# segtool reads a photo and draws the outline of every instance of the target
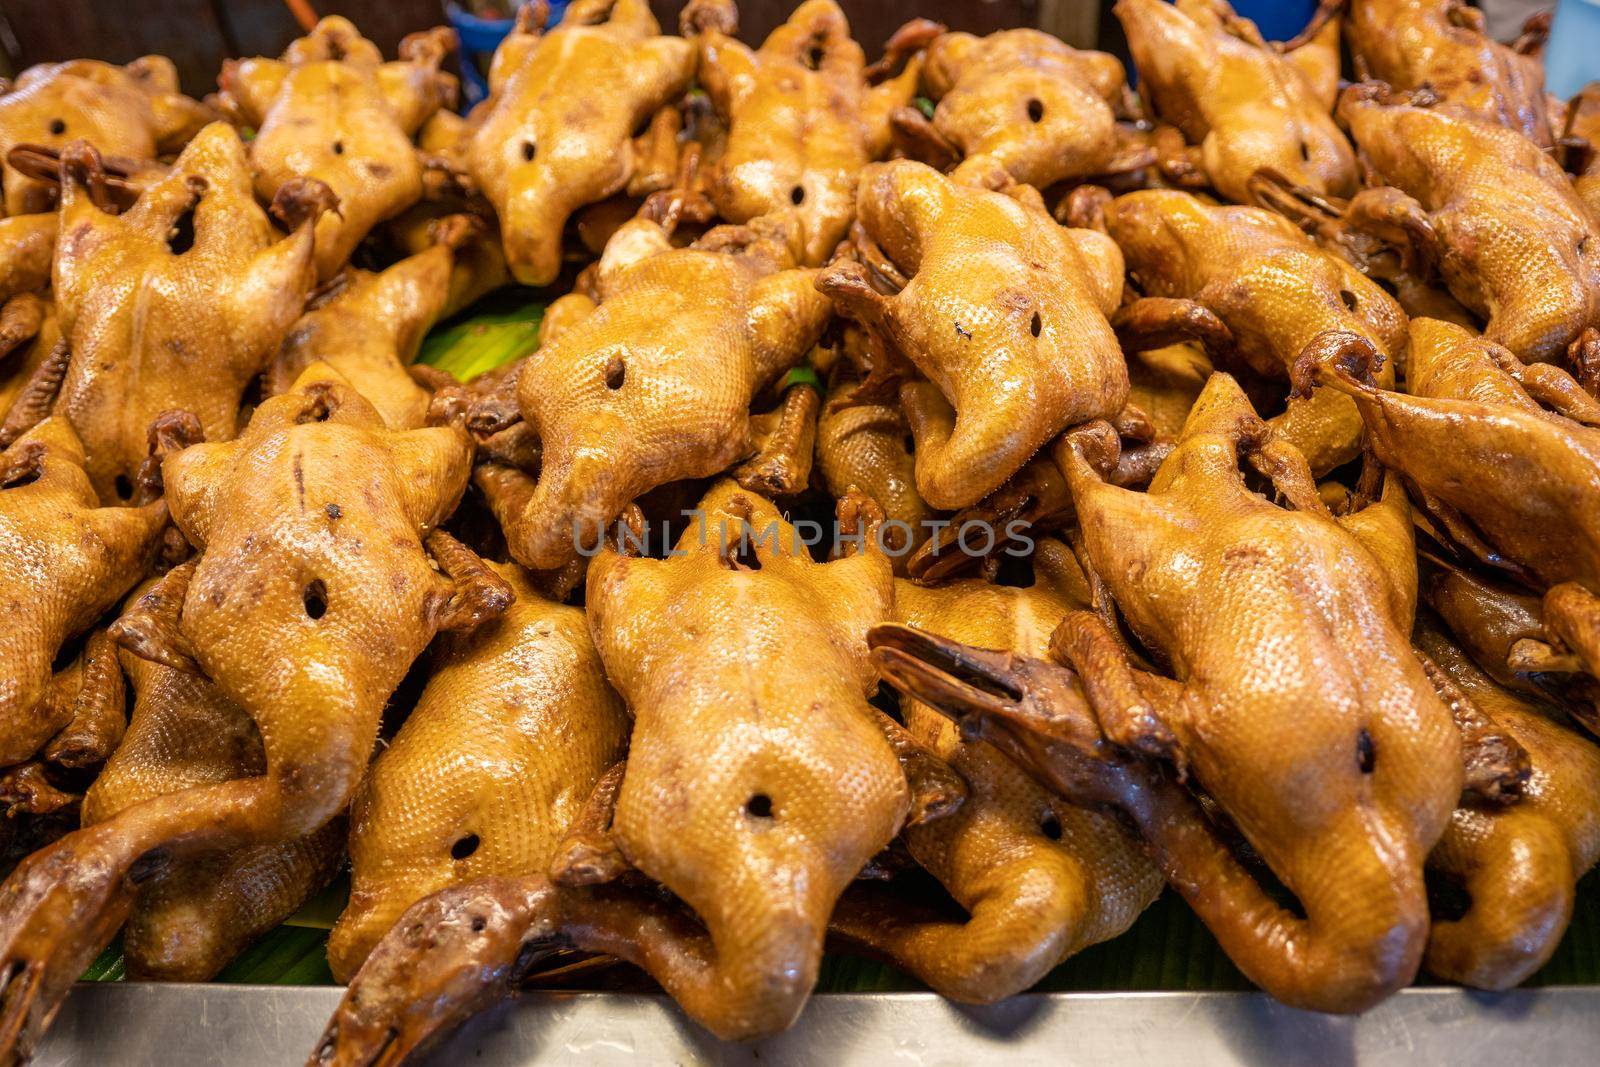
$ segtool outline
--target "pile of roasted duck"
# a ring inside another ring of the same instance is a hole
[[[1116,60],[1023,28],[979,38],[915,20],[870,65],[833,0],[807,0],[758,49],[739,42],[734,0],[691,0],[671,37],[640,0],[576,0],[557,26],[532,2],[493,58],[488,99],[460,116],[447,31],[416,34],[388,61],[344,19],[328,18],[278,58],[231,61],[205,101],[184,97],[166,60],[33,67],[0,95],[0,601],[11,621],[0,636],[0,1063],[26,1059],[79,974],[118,934],[132,976],[203,981],[349,867],[350,895],[327,949],[347,993],[312,1061],[391,1064],[513,988],[634,964],[719,1037],[781,1031],[803,1011],[826,947],[879,955],[956,1000],[991,1001],[1026,989],[1073,954],[1124,930],[1170,884],[1248,977],[1289,1005],[1360,1012],[1425,973],[1488,990],[1520,983],[1554,951],[1600,842],[1600,90],[1565,104],[1544,93],[1536,32],[1502,47],[1458,0],[1329,0],[1299,42],[1270,43],[1220,0],[1119,0],[1140,91]],[[538,350],[467,383],[413,362],[432,324],[513,283],[549,288]]]

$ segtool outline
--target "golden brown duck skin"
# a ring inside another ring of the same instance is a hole
[[[336,977],[347,982],[402,913],[423,898],[446,887],[496,876],[514,877],[545,872],[560,841],[603,773],[624,754],[631,724],[621,700],[609,686],[582,610],[547,600],[516,565],[490,565],[513,589],[516,599],[505,615],[469,635],[448,637],[434,653],[430,680],[399,734],[371,765],[352,805],[350,848],[352,860],[351,899],[329,938],[329,958]]]
[[[877,86],[867,85],[863,50],[851,37],[847,19],[834,0],[805,0],[755,51],[733,38],[738,14],[733,0],[698,0],[683,10],[684,29],[698,47],[698,77],[727,123],[727,140],[711,179],[710,195],[721,217],[735,224],[778,212],[793,212],[798,218],[805,265],[820,266],[828,259],[854,219],[854,190],[862,167],[885,153],[890,143],[889,116],[894,109],[909,105],[916,92],[922,60],[914,56],[900,75]]]
[[[127,500],[146,453],[150,426],[161,413],[180,409],[197,417],[208,442],[233,438],[243,390],[265,367],[300,312],[314,282],[313,227],[322,211],[333,206],[324,187],[304,185],[289,189],[279,203],[293,225],[293,234],[281,238],[254,199],[243,145],[231,127],[215,122],[197,135],[166,177],[148,188],[129,212],[113,216],[96,205],[100,163],[91,147],[69,148],[62,165],[61,243],[55,265],[55,293],[62,332],[73,353],[55,410],[70,420],[84,442],[90,476],[102,500]],[[192,219],[193,246],[175,251],[168,236],[185,218]]]
[[[1029,988],[1066,957],[1123,932],[1162,889],[1163,879],[1132,838],[1111,818],[1053,796],[987,742],[963,740],[956,723],[916,700],[901,703],[907,728],[966,779],[970,792],[960,811],[903,832],[911,854],[970,913],[967,922],[920,922],[891,899],[853,910],[850,897],[835,913],[831,930],[909,970],[942,995],[966,1002],[990,1003]],[[1089,606],[1089,589],[1068,547],[1046,538],[1033,556],[1034,582],[1027,588],[1004,587],[969,578],[930,588],[897,581],[895,617],[903,623],[962,643],[1036,657],[1047,655],[1050,634],[1066,613]]]
[[[842,263],[828,269],[817,282],[843,313],[876,331],[930,380],[903,384],[900,397],[916,439],[916,481],[919,494],[935,508],[952,509],[974,504],[1019,470],[1038,449],[1068,426],[1117,414],[1127,398],[1127,369],[1107,318],[1121,302],[1123,256],[1103,233],[1059,226],[1043,210],[1006,194],[961,186],[923,164],[904,160],[867,167],[856,198],[860,224],[907,283],[894,297],[877,293],[861,264]]]
[[[389,427],[412,430],[424,425],[431,396],[409,373],[425,334],[447,309],[455,276],[455,248],[473,239],[475,226],[463,216],[440,221],[438,243],[378,273],[350,269],[315,298],[289,332],[266,374],[266,390],[273,395],[289,390],[306,368],[320,361],[339,373],[380,411]]]
[[[123,929],[123,953],[132,977],[175,981],[207,981],[249,943],[281,922],[333,877],[343,859],[343,821],[336,819],[305,838],[174,860],[143,884]],[[144,660],[122,650],[119,663],[132,683],[135,698],[126,736],[86,794],[82,811],[83,826],[102,823],[134,804],[187,789],[261,775],[266,767],[260,733],[250,716],[203,677]]]
[[[1593,210],[1600,214],[1600,82],[1590,82],[1568,103],[1566,124],[1563,133],[1566,155],[1566,166],[1573,175],[1573,184],[1578,194]]]
[[[624,557],[606,547],[591,562],[587,590],[588,621],[607,672],[636,718],[631,747],[608,833],[623,859],[670,890],[686,907],[622,885],[557,885],[543,877],[491,879],[446,890],[413,906],[368,958],[314,1056],[315,1063],[366,1063],[382,1047],[395,1059],[501,996],[524,960],[551,943],[610,953],[640,964],[697,1020],[722,1038],[749,1038],[792,1024],[815,984],[826,925],[841,892],[904,823],[912,802],[907,777],[866,699],[875,682],[865,643],[866,627],[891,611],[894,581],[890,565],[868,535],[865,553],[817,564],[771,504],[724,480],[700,502],[705,525],[687,530],[674,556],[661,560]]]
[[[1356,190],[1358,176],[1354,151],[1331,117],[1324,63],[1298,62],[1268,46],[1253,23],[1238,16],[1224,0],[1120,0],[1113,9],[1125,31],[1143,92],[1160,118],[1178,128],[1190,144],[1198,146],[1198,163],[1213,187],[1230,200],[1249,203],[1248,182],[1257,171],[1269,168],[1318,193],[1344,195]],[[1337,41],[1317,38],[1302,49],[1337,52]]]
[[[121,925],[136,889],[170,857],[280,842],[309,835],[344,810],[369,759],[384,703],[417,654],[440,629],[469,627],[504,608],[511,592],[473,556],[434,528],[452,511],[465,488],[472,448],[462,431],[442,427],[396,433],[352,387],[324,368],[312,367],[294,392],[263,401],[238,441],[198,444],[166,457],[161,469],[172,519],[200,556],[168,573],[113,628],[119,643],[143,658],[204,675],[254,719],[264,747],[265,773],[152,797],[30,856],[0,888],[0,955],[9,981],[0,1012],[0,1058],[25,1055],[84,966]]]
[[[1369,229],[1411,246],[1425,263],[1436,266],[1454,297],[1486,321],[1485,336],[1510,349],[1522,361],[1559,362],[1569,357],[1581,368],[1600,359],[1585,342],[1587,329],[1600,327],[1600,223],[1559,166],[1528,138],[1450,104],[1424,105],[1388,95],[1382,86],[1352,86],[1341,95],[1338,113],[1378,175],[1390,188],[1367,189],[1352,200],[1348,213]]]
[[[1424,620],[1415,636],[1417,645],[1487,718],[1526,750],[1532,771],[1517,800],[1508,807],[1465,798],[1429,859],[1429,869],[1455,879],[1470,901],[1460,917],[1434,917],[1424,966],[1439,978],[1497,991],[1518,985],[1550,959],[1571,917],[1576,882],[1600,859],[1600,748],[1562,722],[1557,709],[1510,693],[1482,672],[1435,623]]]
[[[796,363],[815,343],[831,315],[831,305],[814,287],[815,270],[793,267],[789,226],[769,236],[744,227],[719,227],[688,248],[674,248],[663,225],[640,217],[614,235],[598,268],[598,307],[585,315],[582,306],[522,365],[515,384],[519,410],[542,444],[542,464],[529,498],[506,526],[512,556],[536,570],[556,567],[597,544],[603,529],[635,498],[660,484],[719,473],[751,452],[750,404],[758,391]]]
[[[1193,801],[1171,794],[1119,761],[1111,778],[1075,784],[1076,764],[1051,769],[1052,757],[1025,737],[1018,752],[1039,755],[1032,768],[1067,795],[1117,805],[1139,824],[1160,863],[1246,974],[1285,1003],[1327,1011],[1361,1011],[1411,980],[1420,962],[1429,926],[1422,863],[1447,824],[1462,785],[1462,736],[1408,644],[1416,577],[1408,509],[1397,479],[1388,479],[1380,502],[1336,519],[1324,509],[1302,456],[1272,438],[1230,377],[1215,374],[1196,403],[1181,438],[1144,494],[1103,483],[1087,456],[1102,451],[1085,430],[1071,435],[1063,469],[1074,495],[1088,558],[1134,633],[1172,668],[1172,678],[1136,667],[1102,617],[1087,612],[1070,614],[1053,637],[1052,652],[1075,668],[1099,724],[1089,736],[1063,722],[1035,724],[1056,739],[1101,752],[1099,732],[1123,749],[1178,761],[1214,799],[1302,908],[1304,918],[1275,904],[1192,814]],[[1293,509],[1277,507],[1245,486],[1240,461],[1258,466]]]
[[[841,375],[829,390],[817,422],[816,463],[826,487],[835,498],[843,498],[853,486],[880,505],[885,514],[884,543],[890,553],[897,573],[902,573],[911,554],[929,535],[928,521],[935,513],[917,493],[910,428],[898,403],[871,403],[852,401],[851,396],[861,383]]]
[[[21,144],[60,149],[77,140],[87,141],[104,155],[143,161],[180,150],[214,115],[206,107],[179,93],[177,70],[168,58],[148,55],[123,67],[87,59],[39,65],[23,71],[0,98],[0,181],[4,187],[4,215],[15,217],[50,212],[58,196],[55,183],[22,173],[8,160],[11,150]]]
[[[474,128],[463,153],[470,174],[498,212],[508,264],[518,281],[531,285],[549,284],[559,273],[562,231],[572,211],[623,190],[635,170],[633,134],[645,119],[686,90],[695,69],[695,46],[680,38],[662,36],[646,0],[578,0],[554,30],[542,30],[542,4],[523,7],[517,27],[497,49],[490,72],[491,96],[472,117]]]
[[[259,197],[270,202],[288,181],[308,177],[325,183],[339,199],[339,212],[324,215],[316,225],[317,276],[331,279],[374,225],[405,210],[423,195],[423,168],[412,138],[436,110],[454,101],[456,80],[438,68],[453,45],[453,36],[444,28],[411,35],[402,42],[399,61],[384,64],[380,51],[345,18],[332,16],[322,19],[307,36],[294,42],[279,60],[260,58],[225,61],[220,81],[224,100],[240,121],[258,131],[248,148]]]
[[[1334,328],[1360,333],[1386,358],[1377,373],[1390,385],[1407,349],[1407,317],[1392,297],[1345,260],[1322,250],[1286,219],[1260,208],[1212,205],[1186,192],[1152,189],[1119,197],[1104,206],[1104,229],[1121,248],[1131,273],[1148,297],[1193,301],[1214,314],[1229,329],[1234,356],[1259,374],[1285,380],[1305,345],[1324,330]],[[1272,423],[1278,436],[1295,446],[1319,475],[1359,455],[1363,427],[1353,404],[1339,397],[1296,399]],[[1137,303],[1118,321],[1160,333],[1162,316],[1143,322]]]
[[[168,515],[161,501],[138,507],[102,507],[85,473],[83,447],[66,420],[53,417],[39,424],[0,454],[0,577],[9,622],[0,641],[0,768],[20,763],[36,755],[72,718],[72,705],[52,699],[52,665],[65,641],[87,629],[145,575]]]

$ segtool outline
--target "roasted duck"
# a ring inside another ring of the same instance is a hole
[[[897,295],[884,296],[873,285],[866,265],[847,260],[827,269],[817,283],[842,312],[876,332],[930,380],[904,382],[899,394],[915,438],[917,491],[929,505],[947,510],[975,503],[1022,467],[1034,452],[1069,426],[1118,414],[1127,398],[1127,370],[1107,317],[1115,311],[1122,297],[1123,256],[1103,233],[1059,227],[1041,207],[1002,193],[964,187],[919,162],[899,161],[871,166],[863,173],[857,204],[861,226],[886,258],[881,266],[904,283]]]
[[[928,163],[947,156],[959,161],[952,175],[958,182],[983,177],[998,164],[1016,181],[1041,189],[1064,180],[1133,169],[1151,162],[1145,149],[1117,128],[1118,117],[1130,117],[1130,92],[1121,62],[1109,54],[1072,48],[1050,34],[1024,27],[979,38],[963,32],[940,35],[928,47],[923,77],[929,95],[937,102],[931,121],[910,107],[893,115],[901,140],[909,142]]]
[[[1097,216],[1124,253],[1130,273],[1149,299],[1127,306],[1115,321],[1126,346],[1143,347],[1199,326],[1194,335],[1209,342],[1218,331],[1208,318],[1194,321],[1195,303],[1227,328],[1218,355],[1236,359],[1256,373],[1283,381],[1306,344],[1324,330],[1335,328],[1360,333],[1386,358],[1376,370],[1386,384],[1393,384],[1396,365],[1404,365],[1408,319],[1395,301],[1351,264],[1321,250],[1285,219],[1257,208],[1210,205],[1186,192],[1154,190],[1128,194],[1107,203]],[[1352,403],[1332,398],[1290,400],[1286,410],[1273,418],[1276,436],[1295,446],[1319,475],[1359,455],[1363,425]]]
[[[1383,86],[1359,85],[1344,91],[1338,112],[1375,171],[1389,185],[1362,191],[1348,205],[1352,223],[1410,246],[1421,260],[1439,271],[1454,297],[1488,322],[1484,333],[1524,361],[1557,362],[1568,359],[1587,388],[1600,389],[1600,223],[1560,167],[1529,139],[1456,106],[1433,103],[1426,89],[1410,98],[1392,96]]]
[[[561,944],[618,955],[649,970],[691,1016],[724,1038],[756,1036],[784,1028],[794,1020],[815,985],[825,928],[840,892],[905,823],[915,798],[900,761],[915,744],[865,702],[874,680],[864,639],[867,625],[888,615],[893,599],[892,570],[867,533],[864,553],[816,564],[772,505],[724,480],[700,504],[704,524],[686,531],[674,559],[638,559],[604,548],[589,565],[588,620],[608,672],[636,718],[630,754],[610,812],[588,820],[588,863],[558,866],[554,877],[498,878],[445,890],[408,910],[358,973],[315,1058],[322,1063],[366,1063],[380,1049],[395,1058],[494,999],[546,945]],[[670,890],[681,904],[614,882],[620,868],[635,867]],[[960,795],[920,796],[924,813],[947,812]],[[844,505],[848,527],[859,504],[854,497]],[[593,863],[607,849],[619,863]]]
[[[699,46],[699,78],[727,123],[727,140],[711,180],[711,198],[722,217],[735,224],[778,212],[792,212],[798,217],[804,264],[818,267],[827,260],[853,221],[855,186],[863,166],[887,152],[891,135],[889,118],[894,109],[909,105],[917,89],[922,60],[914,55],[900,75],[877,86],[867,85],[863,50],[850,36],[849,25],[835,0],[805,0],[757,51],[736,41],[737,11],[733,0],[694,0],[683,12],[684,30]]]
[[[1226,198],[1248,203],[1248,183],[1257,170],[1273,170],[1316,192],[1343,195],[1354,191],[1358,177],[1354,153],[1330,114],[1337,77],[1337,29],[1332,29],[1301,46],[1308,56],[1284,55],[1263,40],[1254,23],[1237,15],[1225,0],[1119,0],[1113,10],[1123,26],[1140,80],[1140,87],[1161,120],[1175,127],[1195,149],[1193,160],[1163,159],[1162,168],[1175,177],[1193,169]]]
[[[53,417],[40,423],[0,454],[0,566],[9,618],[0,652],[0,769],[29,761],[76,720],[110,712],[120,719],[122,692],[113,654],[109,645],[96,645],[92,685],[65,694],[53,678],[53,665],[65,642],[88,629],[143,577],[157,549],[167,517],[165,504],[155,500],[138,507],[101,507],[84,471],[84,449],[66,420]]]
[[[375,225],[403,211],[423,196],[423,167],[412,138],[432,114],[455,99],[455,79],[438,68],[453,44],[453,34],[443,28],[412,35],[400,44],[400,61],[384,64],[380,51],[343,17],[325,17],[278,60],[259,58],[225,63],[220,81],[226,107],[244,124],[258,131],[248,147],[258,195],[270,202],[286,184],[310,177],[333,189],[340,208],[321,217],[316,224],[316,259],[319,277],[326,280],[338,272],[357,245]]]
[[[861,382],[842,374],[824,399],[816,434],[816,464],[826,488],[836,498],[843,498],[853,486],[879,505],[885,514],[883,536],[897,573],[902,573],[909,556],[930,534],[928,523],[935,513],[917,493],[909,426],[897,403],[854,402],[853,396]]]
[[[1468,898],[1464,913],[1435,915],[1424,966],[1437,977],[1480,988],[1507,989],[1526,979],[1549,959],[1566,930],[1571,915],[1577,880],[1600,860],[1600,749],[1564,723],[1555,708],[1523,699],[1494,684],[1433,622],[1423,621],[1416,636],[1417,645],[1476,708],[1527,752],[1532,771],[1516,802],[1506,806],[1466,797],[1429,859],[1429,872],[1452,881]]]
[[[755,393],[801,359],[818,339],[832,308],[813,286],[817,271],[793,267],[793,219],[771,234],[744,227],[719,227],[688,248],[672,247],[669,226],[643,216],[627,224],[611,241],[597,271],[598,307],[562,328],[524,362],[513,384],[520,412],[541,443],[543,460],[525,503],[502,513],[511,554],[530,568],[552,569],[597,546],[604,527],[646,490],[677,480],[715,475],[752,451],[749,411]]]
[[[343,820],[336,818],[308,835],[280,842],[173,859],[142,882],[123,929],[122,951],[130,977],[177,981],[207,981],[249,943],[281,922],[333,877],[344,857]],[[120,652],[120,662],[133,686],[135,698],[126,736],[84,797],[82,820],[85,827],[103,823],[134,805],[190,789],[262,776],[267,771],[262,740],[255,720],[207,678]]]
[[[1335,519],[1323,505],[1301,455],[1272,436],[1229,376],[1215,375],[1195,405],[1182,437],[1145,494],[1107,486],[1096,471],[1108,433],[1075,432],[1065,470],[1077,504],[1085,555],[1132,631],[1174,676],[1139,667],[1101,610],[1069,614],[1052,638],[1052,650],[1073,672],[1015,655],[980,653],[907,630],[874,636],[885,675],[945,712],[976,717],[967,729],[995,741],[1049,786],[1080,802],[1115,807],[1138,825],[1168,880],[1186,897],[1244,973],[1285,1003],[1325,1011],[1361,1011],[1410,980],[1420,964],[1428,932],[1423,860],[1444,831],[1463,784],[1463,735],[1408,644],[1416,570],[1407,505],[1397,479],[1387,478],[1380,501]],[[1298,904],[1293,910],[1277,903],[1239,862],[1196,803],[1156,761],[1170,762],[1196,782]],[[1240,461],[1252,463],[1290,507],[1277,506],[1246,487]],[[1520,770],[1508,759],[1500,769],[1509,784]]]
[[[941,994],[963,1001],[989,1003],[1029,988],[1066,957],[1122,932],[1159,893],[1163,879],[1114,819],[1055,798],[987,742],[964,740],[954,722],[916,701],[902,704],[908,730],[959,772],[969,785],[969,798],[954,815],[904,831],[912,857],[938,879],[969,914],[967,922],[922,921],[899,900],[867,896],[835,913],[833,931],[911,971]],[[1067,613],[1089,607],[1089,589],[1069,548],[1054,539],[1041,541],[1033,558],[1034,584],[1015,589],[966,578],[933,589],[898,581],[895,614],[899,621],[953,640],[1028,656],[1046,656],[1051,631]]]
[[[0,887],[0,1059],[24,1058],[77,976],[122,924],[139,886],[182,857],[304,838],[344,811],[370,756],[384,702],[421,649],[440,630],[469,627],[505,607],[511,591],[464,547],[434,529],[457,503],[466,485],[471,448],[462,431],[444,427],[402,432],[388,431],[377,411],[331,371],[313,366],[293,392],[263,402],[238,441],[191,446],[167,457],[162,466],[167,505],[178,528],[199,550],[199,557],[168,572],[113,629],[118,642],[141,658],[205,677],[255,721],[264,747],[263,773],[153,796],[29,856]]]
[[[164,412],[182,410],[198,418],[207,441],[225,441],[235,436],[243,390],[266,366],[301,310],[314,282],[313,231],[319,215],[335,206],[327,187],[310,180],[287,183],[275,198],[275,211],[294,231],[283,239],[255,202],[243,145],[231,127],[215,122],[197,135],[165,178],[148,188],[131,210],[116,216],[101,209],[102,161],[92,147],[79,143],[63,151],[61,225],[66,235],[55,262],[55,293],[63,338],[71,356],[55,410],[69,419],[84,442],[90,478],[103,501],[128,501],[147,451],[150,426]]]
[[[508,264],[518,281],[531,285],[549,284],[560,270],[562,232],[573,210],[623,190],[634,172],[636,152],[632,134],[655,111],[684,93],[696,67],[694,45],[682,39],[662,36],[645,0],[575,0],[556,29],[544,31],[545,4],[533,3],[519,9],[517,28],[498,46],[490,73],[491,96],[472,117],[473,130],[463,153],[471,175],[498,212]]]

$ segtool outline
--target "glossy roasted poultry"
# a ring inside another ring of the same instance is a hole
[[[401,44],[399,61],[384,63],[380,51],[343,17],[328,17],[289,48],[279,60],[260,58],[225,63],[220,80],[224,104],[240,123],[257,131],[248,148],[259,197],[271,202],[287,183],[310,178],[329,186],[338,200],[338,211],[325,214],[316,223],[316,257],[318,276],[325,280],[337,273],[360,241],[377,224],[402,212],[423,196],[423,165],[412,138],[437,109],[454,101],[456,80],[438,69],[454,42],[449,31],[440,29],[411,35]]]
[[[814,344],[831,315],[831,305],[814,289],[815,270],[795,267],[792,218],[773,231],[752,227],[719,227],[686,249],[672,246],[669,225],[654,221],[648,212],[616,233],[600,262],[596,282],[598,305],[575,319],[523,363],[514,383],[517,408],[540,442],[542,454],[536,485],[502,518],[512,556],[532,568],[554,568],[597,546],[605,528],[637,497],[656,486],[687,478],[711,477],[752,452],[749,408],[758,391],[798,362]]]
[[[300,311],[314,283],[313,234],[318,217],[335,206],[327,187],[310,180],[285,184],[273,204],[292,232],[284,238],[255,201],[243,144],[231,127],[215,122],[196,136],[164,178],[149,187],[130,210],[114,216],[99,206],[104,178],[100,155],[85,143],[68,147],[62,162],[61,245],[55,262],[55,295],[67,357],[55,411],[69,420],[83,440],[90,478],[103,501],[127,501],[146,455],[151,424],[166,411],[184,411],[197,418],[207,441],[225,441],[235,436],[244,389],[266,366]]]
[[[1248,183],[1257,170],[1273,170],[1316,192],[1341,195],[1353,192],[1359,180],[1354,152],[1330,114],[1337,81],[1337,29],[1318,36],[1287,55],[1263,40],[1254,23],[1237,15],[1225,0],[1118,0],[1113,10],[1122,24],[1140,79],[1140,91],[1153,106],[1156,117],[1177,129],[1191,148],[1169,156],[1159,164],[1164,172],[1187,183],[1191,174],[1235,202],[1249,202]]]
[[[952,766],[968,783],[969,797],[955,814],[903,832],[911,856],[941,883],[968,915],[966,922],[920,918],[902,901],[884,894],[864,895],[835,912],[833,931],[858,947],[880,954],[954,1000],[989,1003],[1028,989],[1065,958],[1124,931],[1161,890],[1162,877],[1117,820],[1053,796],[986,741],[965,739],[954,722],[915,700],[901,704],[908,731]],[[1089,607],[1089,588],[1067,545],[1053,539],[1041,541],[1033,558],[1033,584],[1023,589],[968,578],[933,588],[897,581],[895,618],[902,623],[964,643],[1034,657],[1047,655],[1051,632],[1066,614]]]
[[[699,47],[698,78],[727,122],[727,140],[710,176],[710,197],[723,218],[736,224],[780,212],[792,212],[798,219],[804,264],[818,267],[828,259],[854,219],[854,192],[862,167],[886,153],[890,142],[890,113],[909,104],[916,92],[922,60],[914,55],[899,75],[876,86],[867,84],[864,51],[851,37],[847,19],[834,0],[805,0],[757,51],[733,38],[738,16],[734,0],[696,0],[683,10],[684,31]]]
[[[1327,328],[1360,333],[1385,359],[1374,371],[1386,385],[1395,382],[1395,368],[1403,364],[1407,345],[1407,318],[1394,299],[1349,262],[1321,250],[1283,218],[1258,208],[1213,205],[1182,191],[1152,190],[1127,194],[1105,204],[1095,219],[1124,252],[1130,274],[1149,299],[1123,309],[1116,321],[1126,346],[1180,336],[1195,327],[1194,336],[1216,348],[1213,359],[1232,360],[1271,380],[1285,381],[1305,345]],[[1285,411],[1271,419],[1277,437],[1296,447],[1318,475],[1359,455],[1363,428],[1353,404],[1337,397],[1291,399]],[[1195,304],[1220,322],[1223,332],[1206,316],[1195,317]]]
[[[1362,341],[1340,334],[1326,335],[1308,347],[1299,370],[1303,384],[1317,380],[1352,397],[1366,422],[1375,454],[1404,476],[1441,536],[1466,558],[1500,570],[1542,594],[1542,636],[1522,639],[1506,651],[1512,670],[1600,676],[1600,482],[1600,405],[1569,374],[1548,364],[1523,364],[1501,345],[1448,323],[1419,318],[1412,323],[1412,353],[1405,394],[1375,386],[1366,374],[1372,358]]]
[[[930,120],[912,108],[895,113],[902,139],[934,155],[954,156],[954,179],[981,178],[997,165],[1016,181],[1043,189],[1060,181],[1134,169],[1151,161],[1141,145],[1118,129],[1118,119],[1131,117],[1131,97],[1122,63],[1107,53],[1071,48],[1053,35],[1024,27],[979,38],[967,33],[943,33],[928,46],[922,80],[936,105]]]
[[[1122,254],[1103,233],[1059,226],[1034,199],[960,185],[921,163],[898,161],[867,168],[856,200],[860,225],[885,258],[878,265],[903,285],[892,297],[878,292],[863,264],[845,261],[828,269],[817,281],[843,313],[874,331],[928,379],[904,381],[899,394],[915,439],[917,490],[934,508],[959,508],[978,501],[1019,470],[1040,447],[1072,425],[1118,414],[1127,398],[1127,370],[1108,319],[1122,299]]]
[[[498,997],[543,946],[567,945],[621,956],[650,972],[692,1017],[725,1038],[758,1036],[790,1025],[815,984],[827,923],[840,893],[906,822],[916,796],[901,762],[915,746],[865,701],[876,681],[867,657],[865,630],[892,610],[894,580],[889,562],[868,537],[864,553],[816,564],[772,505],[724,480],[700,503],[703,522],[686,530],[674,558],[653,561],[603,549],[590,565],[586,611],[607,672],[636,719],[626,769],[587,834],[584,865],[558,864],[553,877],[494,878],[444,891],[414,906],[367,960],[324,1038],[317,1063],[365,1063],[380,1049],[396,1057]],[[947,769],[919,805],[924,816],[946,811],[961,798]],[[678,899],[672,902],[616,878],[631,867],[663,885]],[[592,863],[595,853],[616,857],[609,865]]]
[[[575,0],[555,29],[543,28],[544,3],[520,7],[517,26],[497,49],[490,74],[491,96],[470,116],[471,132],[463,153],[469,174],[498,212],[507,261],[517,281],[530,285],[549,284],[560,271],[562,231],[574,210],[626,189],[640,153],[633,133],[657,110],[683,94],[695,70],[695,47],[681,38],[664,37],[645,0]]]
[[[1456,299],[1486,321],[1485,334],[1525,361],[1569,362],[1589,389],[1600,384],[1600,223],[1557,163],[1528,138],[1452,105],[1434,103],[1431,92],[1396,97],[1377,84],[1352,86],[1341,95],[1339,113],[1377,175],[1389,184],[1363,191],[1349,203],[1350,222],[1410,248],[1423,263],[1438,271]]]
[[[440,630],[469,627],[505,608],[511,591],[460,544],[435,530],[465,489],[471,449],[462,431],[444,427],[400,432],[388,430],[374,408],[326,368],[312,367],[293,392],[263,402],[238,441],[198,444],[166,457],[161,469],[172,519],[200,555],[168,573],[113,628],[118,642],[139,657],[208,679],[255,722],[265,751],[261,773],[149,797],[28,857],[0,887],[0,954],[7,985],[0,997],[0,1048],[24,1057],[72,983],[121,925],[141,884],[187,856],[279,843],[313,833],[344,810],[368,761],[385,701],[423,646]]]
[[[545,873],[570,825],[578,818],[600,778],[624,756],[631,724],[621,700],[609,685],[582,611],[546,599],[516,565],[491,565],[517,596],[504,615],[468,634],[449,637],[434,655],[428,684],[399,734],[371,765],[352,805],[350,845],[352,868],[351,900],[331,934],[328,956],[336,978],[347,981],[404,912],[418,901],[448,886]]]

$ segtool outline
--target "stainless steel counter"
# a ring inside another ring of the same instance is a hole
[[[837,994],[816,996],[792,1031],[766,1041],[735,1045],[719,1042],[687,1020],[663,997],[603,994],[531,994],[478,1018],[436,1051],[429,1063],[508,1067],[546,1063],[604,1067],[647,1064],[735,1064],[894,1067],[1048,1064],[1052,1067],[1266,1065],[1277,1067],[1368,1065],[1495,1067],[1524,1063],[1547,1067],[1600,1063],[1600,988],[1545,988],[1492,996],[1447,989],[1406,991],[1360,1018],[1332,1017],[1288,1009],[1257,993],[1051,994],[1021,996],[988,1008],[961,1007],[927,994]],[[41,1065],[262,1067],[303,1063],[341,993],[326,987],[166,986],[144,984],[88,984],[75,989],[35,1061]]]

